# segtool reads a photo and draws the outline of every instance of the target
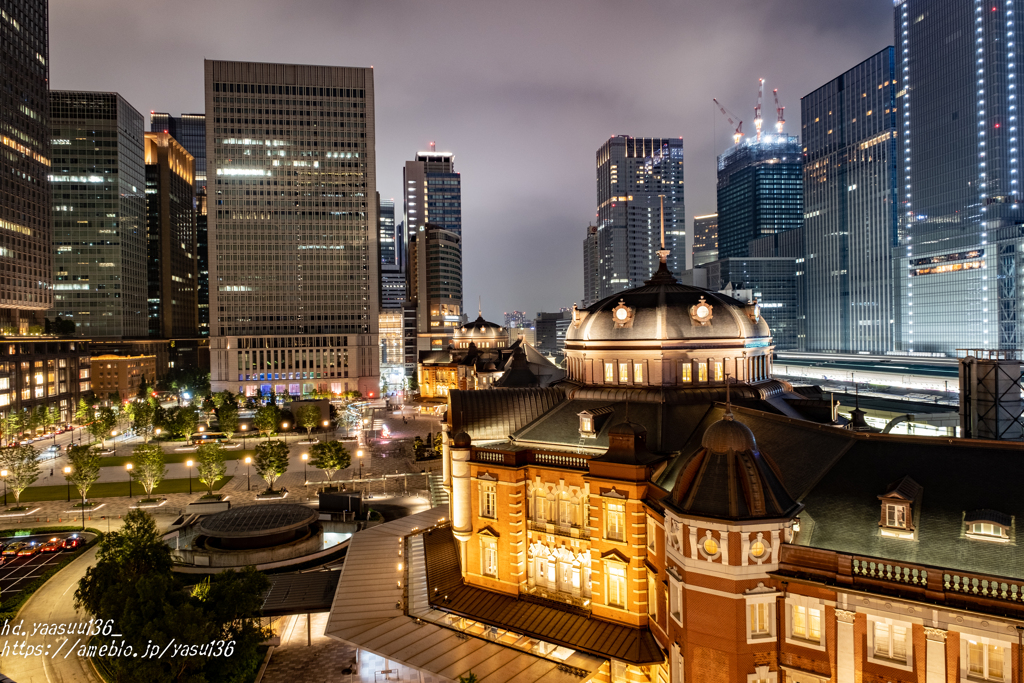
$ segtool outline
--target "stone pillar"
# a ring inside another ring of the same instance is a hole
[[[451,461],[450,440],[451,436],[450,432],[451,428],[447,423],[441,423],[442,440],[443,485],[451,498]]]
[[[926,674],[925,683],[946,683],[946,641],[947,631],[939,628],[927,627],[924,627],[926,642]]]
[[[452,481],[451,508],[450,512],[454,536],[459,541],[462,566],[464,572],[466,568],[468,558],[467,551],[467,545],[473,533],[472,521],[471,478],[470,466],[471,440],[468,434],[461,432],[453,438],[451,450],[451,477]]]
[[[836,659],[836,683],[854,683],[855,679],[854,625],[856,613],[836,608],[835,613],[837,620]]]

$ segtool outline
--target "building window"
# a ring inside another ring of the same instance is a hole
[[[480,536],[481,546],[481,573],[486,576],[497,577],[497,568],[498,564],[497,559],[497,539],[484,536]]]
[[[723,361],[715,361],[713,365],[714,371],[714,382],[720,382],[724,381],[724,365]]]
[[[643,368],[642,364],[638,363],[634,363],[633,368],[633,383],[639,384],[643,383]]]
[[[1007,648],[1001,644],[989,643],[982,640],[975,640],[964,638],[966,646],[966,669],[967,677],[971,679],[994,681],[1002,681],[1006,680],[1007,667],[1005,665],[1005,659]]]
[[[604,365],[604,379],[605,383],[614,383],[614,363],[605,360]]]
[[[908,660],[908,626],[882,621],[874,621],[872,632],[873,641],[872,650],[874,657],[906,664]]]
[[[586,435],[594,435],[593,418],[588,415],[580,415],[580,430],[581,434]]]
[[[821,619],[821,613],[820,608],[816,608],[803,605],[793,605],[791,616],[791,635],[795,638],[812,641],[816,643],[820,643],[821,637],[820,625]]]
[[[656,543],[657,535],[656,537],[657,523],[652,519],[648,517],[646,526],[647,546],[648,551],[652,554],[656,554]]]
[[[558,501],[559,505],[559,525],[564,526],[569,526],[573,527],[578,526],[577,514],[578,506],[574,504],[569,500],[563,499]]]
[[[481,516],[493,519],[496,518],[496,484],[483,484],[481,487]]]
[[[619,383],[623,384],[628,383],[629,379],[629,364],[626,362],[619,362]]]
[[[697,364],[698,370],[698,382],[708,382],[708,370],[706,362],[700,362]]]
[[[614,503],[608,502],[605,507],[606,515],[605,525],[606,529],[606,539],[621,542],[625,542],[625,505],[622,503]]]
[[[905,505],[895,504],[886,504],[886,526],[892,528],[907,529],[906,516],[907,509]]]
[[[627,569],[626,565],[620,562],[605,562],[605,568],[607,587],[607,605],[623,608],[626,608],[626,577]]]
[[[686,383],[692,382],[692,364],[688,361],[682,361],[680,367],[680,376],[681,382]]]
[[[657,577],[652,571],[648,570],[647,575],[647,613],[652,619],[657,620]]]
[[[749,632],[751,637],[764,637],[770,635],[770,609],[771,605],[768,603],[757,603],[748,605]]]
[[[682,614],[683,584],[670,576],[669,591],[669,612],[672,618],[681,626],[683,625]]]

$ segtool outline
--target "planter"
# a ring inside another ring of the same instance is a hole
[[[273,492],[275,493],[263,494],[259,494],[255,497],[257,501],[261,501],[280,500],[285,498],[288,496],[288,492]]]
[[[231,505],[229,500],[224,499],[222,500],[201,500],[189,503],[185,508],[186,514],[208,515],[229,510]]]
[[[158,500],[156,499],[144,499],[147,501],[153,501],[151,502],[147,502],[141,501],[135,505],[131,505],[130,508],[135,509],[144,509],[160,507],[166,504],[167,500],[165,499]]]
[[[71,509],[65,510],[65,514],[74,515],[80,515],[84,512],[87,511],[91,513],[105,506],[105,503],[101,503],[97,504],[89,501],[84,507],[79,503]]]

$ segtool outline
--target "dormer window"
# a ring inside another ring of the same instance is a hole
[[[604,417],[613,413],[613,406],[603,406],[598,408],[590,409],[578,413],[579,421],[579,430],[581,437],[591,438],[595,437],[600,428]]]
[[[879,523],[881,536],[911,539],[916,538],[916,530],[913,520],[915,505],[919,504],[922,487],[911,478],[907,476],[890,485],[886,492],[878,497],[881,502],[881,518]]]
[[[582,435],[591,436],[594,434],[593,423],[593,418],[590,416],[585,414],[580,416],[580,431]]]
[[[1013,517],[1004,513],[989,509],[981,509],[964,514],[965,536],[970,539],[1005,543],[1010,541],[1013,524]]]

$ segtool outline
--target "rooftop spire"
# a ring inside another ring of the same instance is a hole
[[[667,258],[670,252],[665,245],[664,216],[664,199],[665,195],[659,195],[660,201],[660,243],[661,249],[657,252],[660,261],[659,268],[651,279],[645,282],[645,284],[651,284],[665,282],[677,282],[667,266]]]
[[[730,380],[730,374],[725,372],[726,396],[726,400],[727,404],[724,419],[730,420],[734,419],[731,409],[730,390],[729,392]]]
[[[478,296],[478,315],[481,319],[482,317],[482,296]]]

